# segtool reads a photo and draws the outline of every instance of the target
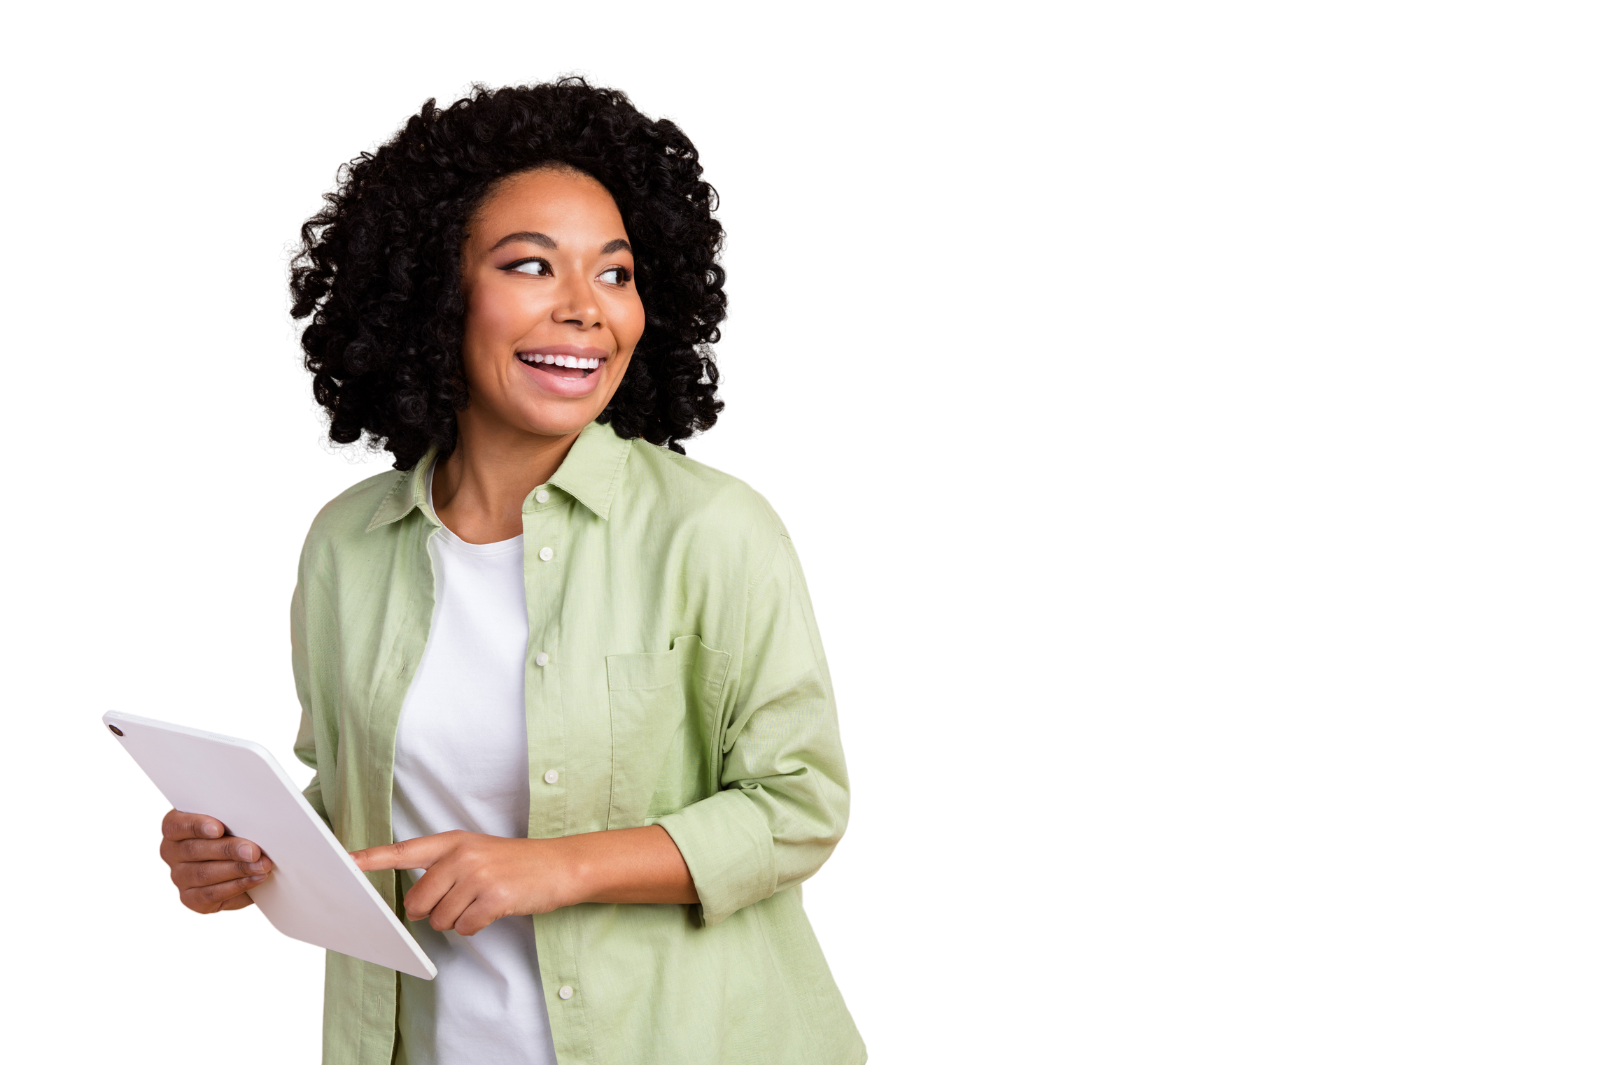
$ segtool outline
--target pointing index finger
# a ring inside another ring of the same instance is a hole
[[[359,869],[366,871],[429,868],[448,845],[440,842],[440,836],[429,836],[350,852]]]

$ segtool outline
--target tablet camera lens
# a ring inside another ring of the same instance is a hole
[[[109,725],[107,726],[112,733],[120,737],[124,735],[122,731],[114,725]]]

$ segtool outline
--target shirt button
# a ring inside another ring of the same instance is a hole
[[[550,497],[548,491],[541,489],[535,493],[535,500],[539,503],[547,503]]]
[[[547,771],[543,775],[543,781],[548,784],[556,784],[560,776],[557,770],[552,769]]]
[[[554,552],[551,547],[546,546],[541,548],[539,552],[539,558],[544,561],[550,561],[553,557]]]
[[[537,667],[544,667],[549,662],[549,655],[545,652],[542,651],[535,654],[534,660]]]
[[[564,985],[559,988],[558,993],[559,998],[563,1000],[568,1000],[572,998],[574,991],[572,987],[568,985]]]

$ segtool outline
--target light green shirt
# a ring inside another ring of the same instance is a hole
[[[532,917],[537,935],[539,965],[555,1048],[561,1065],[856,1065],[867,1055],[803,912],[799,884],[822,866],[844,831],[849,800],[831,683],[797,557],[783,524],[761,496],[735,478],[597,423],[585,427],[551,481],[523,502],[524,576],[530,635],[524,667],[530,783],[529,836],[537,839],[660,823],[671,835],[687,863],[701,901],[698,905],[583,904]],[[423,654],[433,613],[434,580],[427,540],[441,528],[425,491],[432,454],[410,471],[385,473],[355,485],[323,508],[306,537],[292,609],[293,670],[304,713],[295,752],[318,772],[305,793],[348,849],[391,843],[393,755],[400,708]],[[329,951],[326,970],[324,1061],[330,1065],[390,1065],[396,1029],[397,973]],[[394,872],[368,873],[384,898],[396,904]]]

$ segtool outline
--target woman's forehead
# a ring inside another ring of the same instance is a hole
[[[587,174],[568,166],[542,166],[536,170],[526,170],[516,174],[509,174],[493,185],[478,209],[478,216],[488,219],[515,214],[521,217],[531,213],[571,217],[571,221],[603,221],[621,225],[622,215],[606,187]]]
[[[559,229],[571,239],[587,241],[597,237],[601,243],[624,236],[624,227],[620,212],[609,192],[593,177],[571,168],[547,167],[510,176],[497,185],[485,200],[476,215],[473,238],[497,242],[507,233],[521,230],[546,233],[559,242],[562,234],[550,231]]]

